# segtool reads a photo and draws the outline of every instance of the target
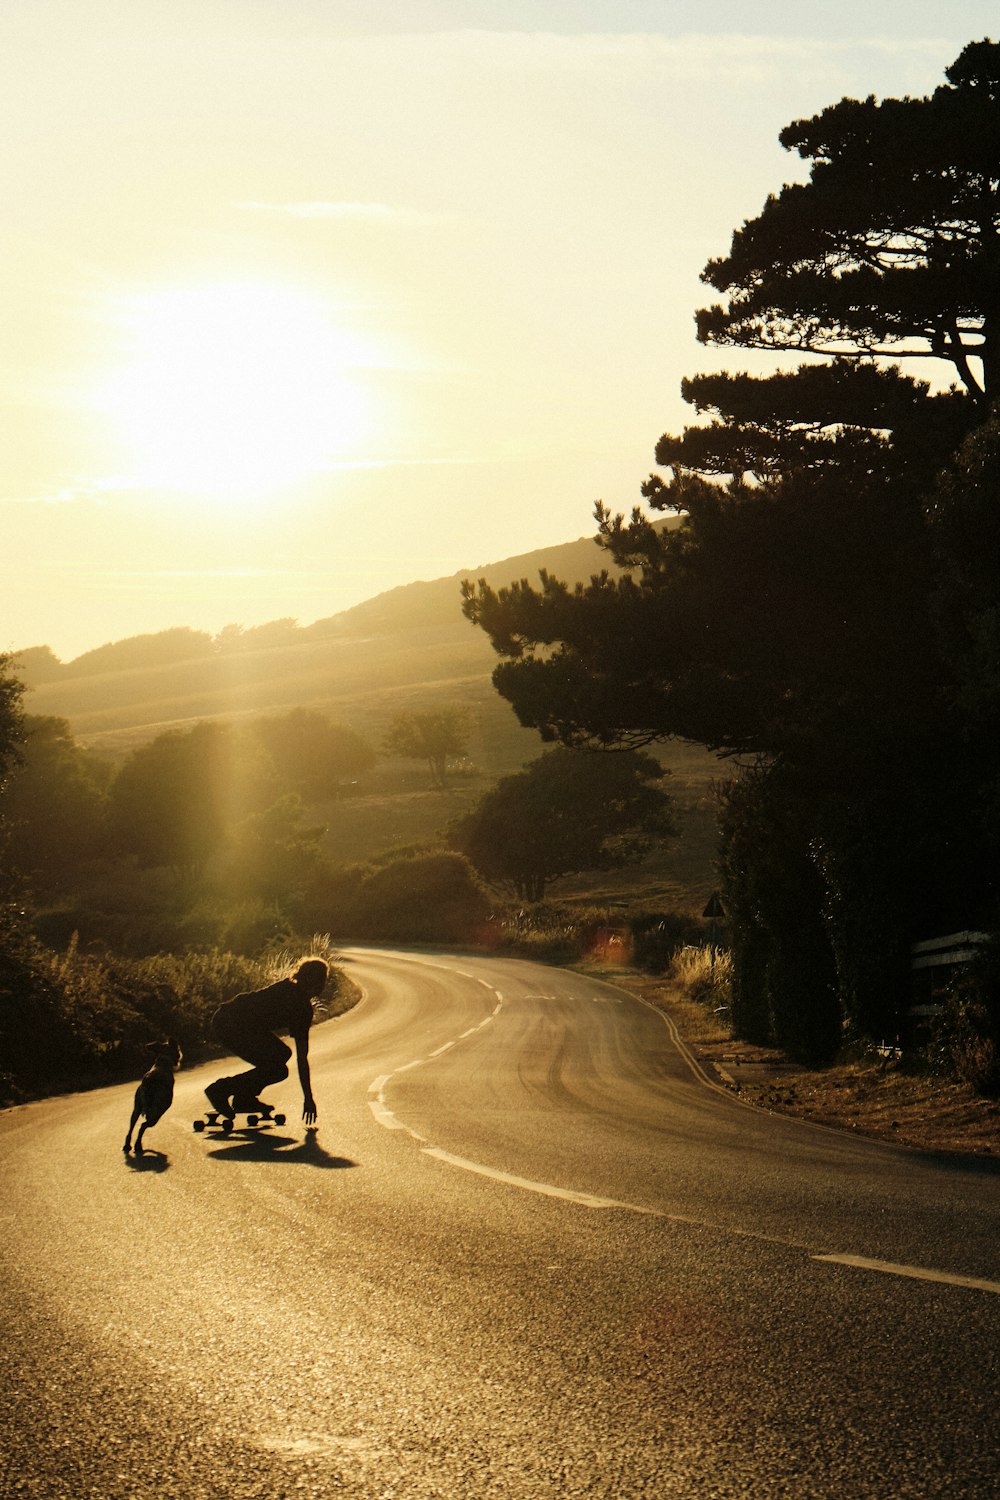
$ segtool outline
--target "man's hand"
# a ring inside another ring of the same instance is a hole
[[[316,1124],[317,1116],[317,1111],[315,1101],[311,1093],[304,1096],[302,1117],[304,1122],[308,1125]]]

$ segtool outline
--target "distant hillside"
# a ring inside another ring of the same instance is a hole
[[[110,644],[63,665],[46,646],[20,653],[29,713],[65,717],[78,741],[116,760],[159,733],[204,719],[243,719],[302,706],[319,710],[378,745],[396,713],[440,705],[462,705],[470,715],[469,758],[446,795],[430,789],[423,766],[383,757],[354,795],[316,810],[327,829],[326,848],[336,863],[368,859],[382,851],[439,839],[448,819],[468,809],[495,779],[518,769],[545,748],[536,732],[523,728],[490,681],[497,659],[484,633],[470,625],[461,613],[460,581],[466,576],[500,586],[524,577],[534,582],[542,568],[570,583],[583,582],[610,562],[592,537],[394,589],[305,628],[285,619],[247,630],[230,627],[215,638],[184,628]],[[577,899],[636,899],[653,908],[701,910],[714,885],[715,813],[712,784],[722,773],[718,760],[699,746],[674,743],[660,749],[678,809],[681,834],[641,869],[570,883],[566,893]]]
[[[497,563],[464,569],[451,576],[428,582],[416,582],[390,590],[311,627],[316,632],[335,625],[339,632],[406,629],[416,626],[447,624],[461,609],[460,586],[464,578],[483,579],[496,588],[524,578],[536,583],[542,569],[571,584],[588,581],[591,576],[603,570],[617,571],[606,552],[598,546],[593,537],[585,537],[566,544],[509,558]]]
[[[113,753],[126,750],[166,728],[200,719],[258,714],[302,705],[325,709],[334,717],[388,718],[397,699],[444,698],[491,691],[488,680],[496,659],[484,634],[466,621],[461,611],[460,583],[464,577],[485,578],[497,587],[523,577],[534,581],[543,569],[571,583],[585,581],[610,561],[591,537],[458,572],[450,577],[398,587],[304,628],[289,619],[245,630],[230,626],[216,638],[185,627],[111,643],[61,664],[48,647],[34,647],[17,654],[21,673],[31,690],[25,702],[29,712],[67,718],[77,739]],[[390,705],[378,712],[381,699]]]

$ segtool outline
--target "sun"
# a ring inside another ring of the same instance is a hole
[[[111,421],[126,451],[131,478],[138,485],[185,494],[222,504],[265,499],[337,463],[359,458],[373,427],[373,411],[362,373],[376,362],[361,340],[337,326],[327,302],[285,287],[256,282],[231,282],[149,291],[120,300],[115,310],[126,342],[121,363],[99,389],[96,403]]]

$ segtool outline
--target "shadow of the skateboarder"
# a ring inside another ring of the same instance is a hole
[[[266,1161],[309,1165],[326,1169],[342,1169],[354,1167],[358,1164],[350,1159],[333,1155],[319,1144],[316,1127],[309,1127],[306,1131],[305,1140],[300,1142],[293,1137],[253,1128],[246,1131],[245,1138],[238,1140],[233,1139],[241,1133],[237,1130],[225,1139],[230,1143],[212,1150],[207,1154],[216,1160],[241,1161]]]

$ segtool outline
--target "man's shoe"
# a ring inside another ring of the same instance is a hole
[[[220,1080],[208,1086],[204,1092],[214,1110],[225,1117],[230,1119],[234,1118],[234,1110],[230,1102],[230,1095],[224,1080]]]
[[[268,1113],[272,1106],[254,1096],[240,1096],[234,1095],[232,1102],[234,1113]]]

